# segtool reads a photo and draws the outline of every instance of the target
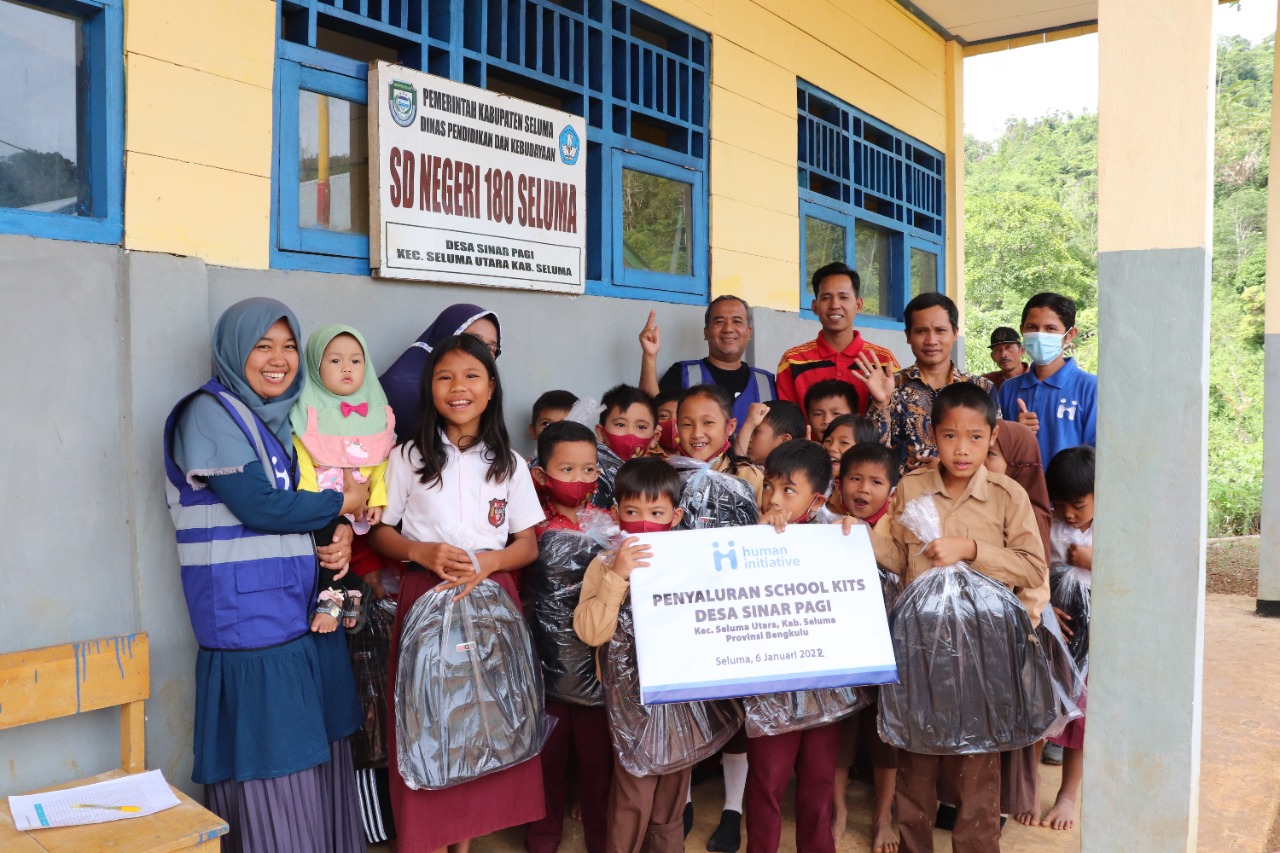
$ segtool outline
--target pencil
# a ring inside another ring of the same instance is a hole
[[[75,804],[71,807],[81,809],[93,809],[110,810],[131,813],[135,813],[140,812],[140,807],[133,805],[113,805],[85,804]]]

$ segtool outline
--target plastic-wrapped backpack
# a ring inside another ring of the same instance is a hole
[[[497,583],[485,579],[463,598],[455,601],[456,590],[426,593],[416,601],[404,619],[396,689],[397,758],[403,778],[410,789],[443,789],[504,769],[535,756],[542,748],[544,736],[544,695],[540,668],[534,659],[529,630],[515,603]]]
[[[591,502],[601,509],[608,510],[612,508],[614,503],[614,485],[617,473],[623,462],[620,457],[604,444],[597,442],[598,473],[597,486]]]
[[[1087,678],[1091,595],[1091,571],[1066,564],[1052,567],[1051,572],[1051,603],[1070,616],[1070,626],[1073,633],[1067,644],[1080,672]],[[1055,529],[1062,530],[1068,545],[1087,545],[1090,540],[1086,532],[1064,525],[1060,528],[1055,524]]]
[[[358,768],[386,766],[387,756],[386,717],[388,705],[387,696],[390,643],[395,613],[395,602],[388,598],[376,601],[372,588],[362,584],[365,618],[362,624],[350,630],[347,639],[357,690],[364,713],[364,724],[351,736],[353,763]]]
[[[682,484],[680,504],[685,513],[677,529],[685,530],[756,525],[759,521],[759,511],[753,490],[747,482],[735,476],[713,470],[708,463],[681,456],[674,456],[667,460],[679,473]]]
[[[1055,737],[1061,734],[1069,722],[1085,716],[1079,705],[1084,695],[1086,686],[1084,676],[1076,666],[1065,637],[1052,607],[1045,607],[1041,614],[1041,621],[1036,629],[1048,666],[1053,687],[1057,713],[1055,721],[1045,733],[1045,737]]]
[[[893,607],[890,623],[900,682],[880,687],[879,731],[885,742],[919,754],[969,754],[1017,749],[1039,740],[1055,721],[1057,710],[1047,662],[1026,610],[1010,589],[961,563],[927,571],[908,584]],[[931,494],[910,501],[898,520],[926,544],[941,535],[942,526]]]
[[[662,775],[672,773],[694,765],[716,753],[731,739],[743,723],[743,712],[735,700],[723,700],[647,705],[641,703],[631,606],[628,599],[619,609],[616,632],[605,648],[601,663],[612,742],[620,765],[634,776]]]
[[[551,700],[575,705],[599,706],[604,704],[603,689],[596,675],[595,651],[580,640],[573,629],[574,612],[580,597],[583,578],[589,564],[606,546],[609,531],[548,530],[539,539],[539,559],[524,571],[522,592],[535,648],[541,663],[546,695]],[[611,520],[602,513],[597,516],[611,524]]]
[[[743,697],[746,733],[751,738],[776,735],[813,728],[841,720],[868,706],[871,700],[868,692],[858,687],[824,688]]]

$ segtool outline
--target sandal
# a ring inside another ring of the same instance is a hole
[[[317,603],[313,613],[327,615],[339,621],[343,616],[342,604],[343,599],[340,591],[331,588],[322,591],[319,595]]]
[[[362,603],[363,594],[361,590],[350,590],[346,591],[345,607],[340,613],[344,620],[349,618],[357,620],[354,625],[345,629],[350,633],[356,633],[364,627],[366,617]]]

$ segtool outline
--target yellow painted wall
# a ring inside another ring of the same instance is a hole
[[[125,243],[127,248],[197,256],[213,264],[253,268],[269,267],[270,179],[272,155],[272,94],[277,6],[273,0],[219,0],[215,3],[166,0],[127,0],[125,7],[126,89],[126,154]]]
[[[952,154],[956,136],[948,133],[948,58],[944,41],[891,0],[648,0],[655,7],[712,34],[710,146],[710,254],[712,295],[733,292],[763,306],[795,311],[800,270],[797,177],[796,78],[801,78],[947,154],[949,165],[961,159]],[[256,268],[269,266],[270,173],[272,158],[272,90],[276,5],[272,0],[220,0],[216,3],[126,0],[126,40],[128,80],[126,234],[127,247],[199,256],[214,264]],[[948,264],[948,283],[953,282],[955,260]]]
[[[947,119],[947,58],[944,40],[890,0],[648,0],[652,5],[712,34],[710,199],[711,295],[733,292],[763,306],[795,311],[800,271],[797,172],[796,79],[800,78],[948,154],[948,166],[953,162]],[[956,264],[948,263],[949,287]]]

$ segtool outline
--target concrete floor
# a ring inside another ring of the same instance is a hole
[[[1280,845],[1268,844],[1280,799],[1280,620],[1255,617],[1252,597],[1209,595],[1206,603],[1205,674],[1198,850],[1202,853],[1265,853]],[[1065,832],[1025,827],[1010,821],[1003,832],[1002,850],[1020,853],[1074,853],[1080,849],[1079,828]],[[849,826],[838,847],[847,853],[869,852],[871,787],[854,781],[849,788]],[[717,824],[722,793],[718,777],[695,787],[696,825],[685,846],[689,851],[704,851],[706,840]],[[472,846],[473,853],[516,853],[523,850],[523,831],[517,828],[479,839]],[[1052,803],[1060,778],[1058,768],[1042,766],[1041,798],[1045,811]],[[563,853],[585,853],[580,823],[566,819]],[[795,853],[793,822],[788,808],[781,846],[782,853]],[[935,846],[939,853],[950,850],[949,834],[938,832]],[[1087,778],[1084,787],[1084,809],[1089,810]]]

